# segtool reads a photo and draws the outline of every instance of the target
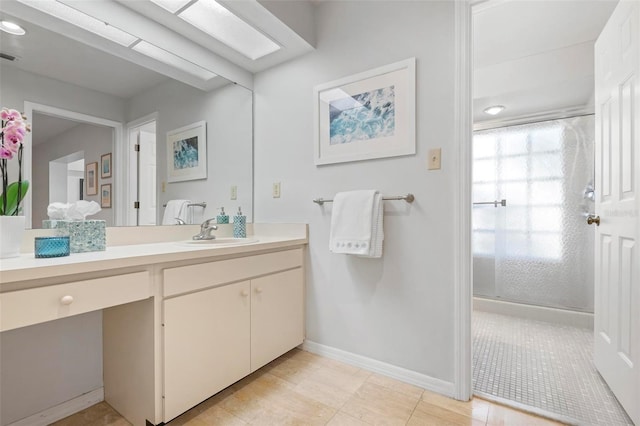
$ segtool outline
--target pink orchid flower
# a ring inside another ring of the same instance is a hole
[[[18,111],[14,109],[10,109],[4,108],[0,111],[0,118],[4,121],[22,121],[22,114]]]
[[[15,132],[20,133],[23,137],[28,129],[29,130],[23,121],[9,121],[5,126],[3,130],[3,133],[8,134],[6,133],[11,133]]]
[[[12,159],[14,154],[11,150],[3,146],[1,147],[0,148],[0,159]]]
[[[6,129],[5,127],[4,134],[5,143],[8,143],[10,148],[13,145],[17,147],[23,141],[24,137],[24,129],[18,128],[14,128]]]

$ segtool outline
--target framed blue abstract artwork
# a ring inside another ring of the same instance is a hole
[[[205,120],[167,132],[167,182],[175,182],[207,178],[207,153],[206,124]]]
[[[415,57],[406,60],[323,84],[314,87],[315,164],[319,165],[414,154],[416,150],[415,137]]]

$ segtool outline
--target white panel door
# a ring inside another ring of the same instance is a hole
[[[144,131],[139,131],[138,143],[140,147],[138,169],[139,182],[138,189],[138,198],[140,205],[138,220],[138,225],[156,225],[157,206],[156,187],[156,134]]]
[[[638,245],[640,238],[640,198],[637,193],[640,188],[640,89],[640,34],[637,29],[640,22],[640,2],[621,0],[595,44],[596,116],[596,175],[597,187],[596,214],[601,218],[596,233],[595,272],[595,338],[594,359],[597,368],[633,421],[640,426],[640,253]]]

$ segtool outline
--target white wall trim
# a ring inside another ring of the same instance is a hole
[[[79,396],[70,400],[10,424],[9,426],[45,426],[69,416],[98,403],[104,401],[104,388],[102,387]]]
[[[32,121],[34,111],[48,115],[86,123],[105,126],[113,128],[113,191],[115,194],[114,225],[122,223],[125,195],[124,187],[127,180],[127,168],[123,160],[123,127],[122,123],[102,118],[29,101],[24,101],[24,112],[28,119]],[[24,178],[32,182],[32,144],[31,133],[27,132],[25,139],[24,153],[23,162]],[[32,203],[32,191],[29,191],[26,196],[23,210],[26,217],[26,228],[32,228],[32,217],[31,213]]]
[[[471,193],[472,83],[472,18],[471,1],[455,1],[455,84],[454,125],[455,155],[459,169],[456,196],[454,202],[455,228],[454,243],[454,398],[464,401],[470,400],[472,394],[472,351],[471,328],[472,302],[472,262],[471,239]]]
[[[410,370],[363,356],[320,344],[306,339],[301,348],[312,353],[343,362],[370,371],[396,379],[425,389],[434,392],[445,395],[450,397],[454,396],[454,384],[426,375]]]

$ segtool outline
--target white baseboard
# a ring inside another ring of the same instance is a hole
[[[93,391],[86,393],[75,398],[28,417],[12,423],[7,426],[45,426],[67,417],[104,400],[104,388],[102,387]]]
[[[558,324],[566,325],[593,330],[594,322],[594,315],[590,313],[554,308],[523,304],[480,297],[473,297],[473,309],[480,311],[513,316]]]
[[[302,345],[302,349],[312,353],[336,360],[408,383],[425,389],[430,391],[452,397],[454,396],[454,384],[403,368],[363,356],[320,344],[306,339]]]

